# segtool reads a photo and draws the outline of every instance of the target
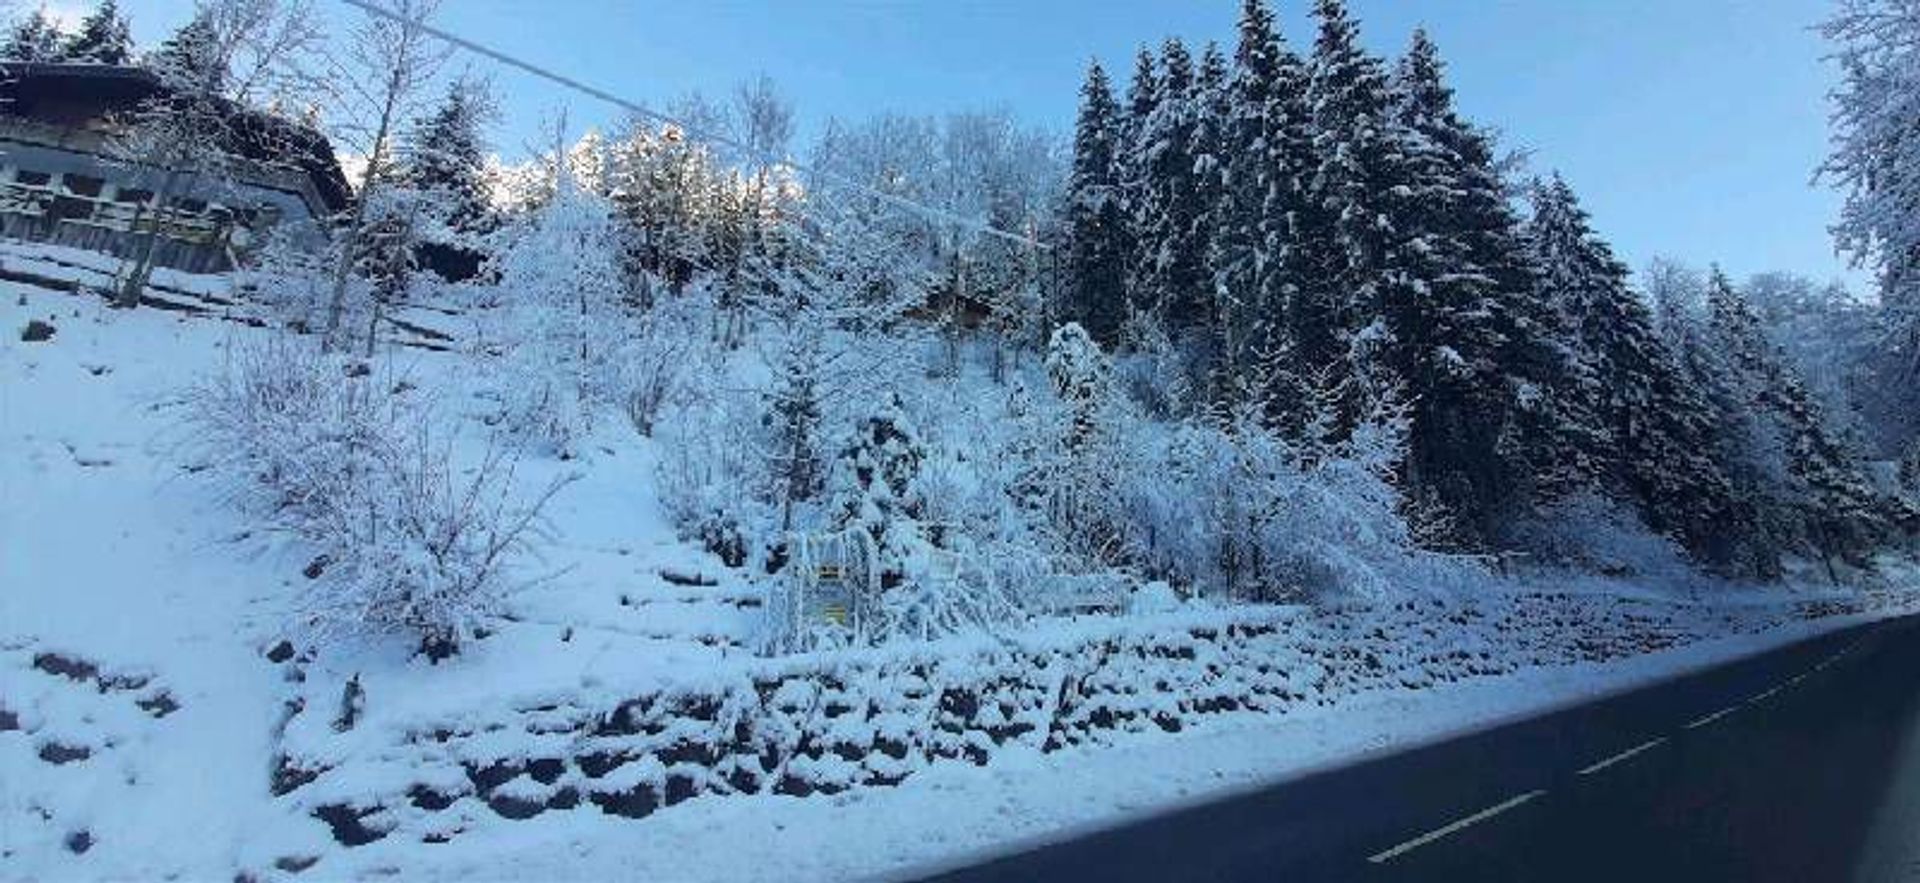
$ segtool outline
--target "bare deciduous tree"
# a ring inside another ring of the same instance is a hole
[[[444,65],[451,49],[428,34],[420,27],[438,8],[439,0],[396,0],[392,8],[400,19],[369,15],[349,35],[334,70],[335,140],[364,158],[365,164],[351,208],[336,229],[337,258],[329,290],[325,330],[326,346],[337,347],[352,275],[373,226],[384,220],[369,211],[397,180],[394,142],[401,123],[413,115]]]
[[[283,142],[291,130],[277,131],[258,122],[268,107],[296,107],[308,104],[317,81],[312,64],[324,34],[308,0],[201,0],[192,20],[147,58],[147,67],[158,77],[160,89],[128,114],[109,143],[109,153],[122,163],[161,172],[150,211],[161,212],[186,184],[196,182],[205,187],[230,187],[250,141],[257,150],[299,149]],[[147,234],[117,293],[116,306],[136,307],[149,280],[162,227],[153,219],[135,215],[134,230],[146,220]]]

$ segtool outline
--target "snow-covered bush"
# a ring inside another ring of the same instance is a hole
[[[653,436],[659,443],[657,490],[662,504],[685,538],[696,541],[730,567],[744,566],[771,528],[772,516],[758,490],[765,481],[764,428],[759,418],[757,397],[751,391],[734,387],[724,378],[711,378],[682,404],[659,415]]]
[[[316,330],[324,326],[324,312],[330,285],[328,273],[337,257],[333,248],[315,248],[310,240],[314,233],[292,225],[271,227],[264,235],[264,240],[242,263],[233,274],[234,287],[244,298],[265,308],[268,315],[282,324],[300,331]],[[361,314],[368,297],[354,296],[344,306],[353,310],[345,317],[359,327],[365,320]],[[365,288],[364,280],[353,279],[349,283]]]
[[[1116,521],[1126,527],[1125,551],[1138,571],[1206,594],[1253,601],[1389,598],[1399,594],[1446,591],[1473,577],[1471,565],[1417,550],[1399,508],[1400,497],[1367,452],[1374,439],[1363,428],[1352,445],[1311,458],[1254,420],[1242,420],[1226,426],[1194,422],[1178,423],[1171,431],[1139,433],[1131,468],[1115,476],[1123,509]]]
[[[964,469],[943,470],[940,481],[928,482],[929,451],[897,402],[876,408],[849,431],[831,465],[822,517],[824,530],[792,538],[791,560],[770,597],[762,640],[767,650],[781,652],[847,643],[876,644],[899,640],[923,640],[973,629],[995,629],[1018,617],[1021,610],[1006,591],[987,549],[960,523],[935,520],[928,491],[952,491],[945,481],[963,481]],[[811,582],[822,564],[841,570],[832,591],[847,603],[844,628],[817,622],[819,597],[809,603],[808,592],[823,590]]]
[[[623,400],[621,371],[627,366],[633,323],[623,302],[626,290],[620,259],[623,233],[608,201],[575,185],[563,175],[552,197],[515,232],[498,262],[503,307],[491,345],[504,351],[494,363],[505,428],[539,442],[563,458],[576,454],[579,440],[603,413],[632,404]]]
[[[1116,521],[1119,509],[1115,478],[1129,471],[1127,437],[1140,423],[1114,384],[1112,362],[1079,324],[1069,323],[1058,328],[1050,337],[1045,366],[1057,407],[1035,406],[1028,413],[1032,441],[1028,474],[1022,482],[1045,508],[1049,524],[1063,546],[1099,563],[1119,563],[1125,526]]]
[[[617,370],[617,388],[623,398],[627,415],[639,433],[651,437],[662,409],[669,404],[684,399],[689,381],[701,367],[710,367],[699,345],[705,320],[698,299],[690,297],[661,299],[635,316]]]
[[[1195,370],[1169,334],[1164,321],[1156,312],[1134,312],[1121,327],[1123,354],[1113,358],[1115,376],[1130,400],[1148,415],[1156,419],[1171,419],[1184,413],[1193,394],[1190,380]]]
[[[1514,524],[1505,540],[1513,550],[1524,554],[1529,565],[1615,576],[1679,582],[1685,580],[1690,572],[1684,550],[1673,540],[1649,529],[1631,507],[1589,492],[1564,499],[1527,520]]]
[[[880,643],[898,637],[925,639],[970,628],[990,627],[1011,617],[1016,612],[989,574],[972,564],[973,545],[951,525],[930,522],[921,475],[927,453],[909,419],[895,402],[858,421],[834,460],[828,486],[829,527],[839,531],[859,531],[871,539],[871,555],[879,571],[855,587],[853,616],[856,633]]]
[[[1129,595],[1127,609],[1130,614],[1157,614],[1173,612],[1179,609],[1183,602],[1177,592],[1168,584],[1162,581],[1152,581],[1136,587]]]
[[[539,510],[561,486],[558,482],[527,498],[516,493],[512,458],[491,447],[463,473],[450,438],[434,428],[429,405],[417,400],[411,385],[357,363],[329,357],[307,342],[272,336],[232,344],[226,364],[188,393],[185,402],[192,449],[264,539],[290,540],[309,559],[295,604],[297,624],[318,640],[338,633],[403,629],[416,633],[431,654],[449,653],[475,626],[497,612],[503,595],[525,582],[524,564],[539,543]]]

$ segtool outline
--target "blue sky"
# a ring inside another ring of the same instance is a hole
[[[1580,193],[1600,229],[1632,264],[1666,253],[1700,264],[1716,260],[1738,275],[1773,268],[1862,282],[1835,256],[1826,229],[1837,209],[1838,195],[1808,182],[1826,146],[1826,93],[1832,78],[1813,26],[1826,14],[1829,0],[1352,0],[1367,42],[1379,53],[1397,53],[1413,27],[1424,24],[1439,44],[1466,113],[1504,132],[1507,145],[1531,148],[1537,169],[1560,169]],[[1034,123],[1069,130],[1086,61],[1096,56],[1123,77],[1136,46],[1174,34],[1196,44],[1212,38],[1231,45],[1239,0],[674,0],[670,2],[595,0],[446,0],[441,20],[450,29],[645,102],[661,103],[694,89],[717,95],[763,70],[796,102],[803,126],[882,111],[939,112],[1003,106]],[[576,126],[612,120],[612,112],[511,72],[498,72],[505,120],[495,146],[510,156],[537,142],[540,121],[566,102]],[[142,41],[154,39],[186,17],[187,0],[122,0]],[[1303,0],[1281,0],[1282,21],[1296,50],[1312,42]]]

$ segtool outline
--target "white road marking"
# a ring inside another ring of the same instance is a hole
[[[1734,705],[1723,709],[1683,725],[1685,729],[1693,729],[1701,727],[1734,713],[1738,710],[1740,706]]]
[[[1368,862],[1376,864],[1382,863],[1410,851],[1438,840],[1528,802],[1545,794],[1545,790],[1533,790],[1525,793],[1434,830],[1381,852],[1368,857]]]
[[[1653,748],[1666,741],[1666,737],[1659,737],[1645,743],[1602,760],[1577,771],[1577,775],[1586,776],[1603,770]]]
[[[1446,837],[1545,795],[1544,789],[1526,792],[1368,857],[1368,862],[1375,864],[1384,863],[1408,852]],[[1802,683],[1812,672],[1822,670],[1850,652],[1862,642],[1862,638],[1816,664],[1809,670],[1746,700],[1744,704],[1751,705],[1761,702],[1777,694],[1784,688]],[[1584,776],[1599,772],[1649,750],[1667,741],[1667,737],[1659,737],[1599,761],[1577,771],[1577,775]],[[1685,724],[1684,729],[1699,728],[1736,712],[1740,705],[1730,706]]]

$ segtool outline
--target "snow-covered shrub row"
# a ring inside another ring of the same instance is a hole
[[[430,652],[447,652],[496,610],[502,596],[527,578],[523,566],[539,539],[539,510],[559,487],[556,483],[526,499],[515,492],[513,456],[491,445],[463,469],[450,434],[435,427],[430,405],[410,383],[352,360],[329,356],[308,340],[276,334],[233,341],[224,366],[188,392],[184,401],[191,449],[253,525],[249,534],[262,540],[295,540],[294,550],[310,558],[296,603],[298,624],[321,637],[344,632],[399,628],[417,632]]]
[[[965,373],[930,378],[899,365],[900,344],[821,329],[798,356],[772,332],[707,384],[705,394],[660,419],[662,497],[686,534],[734,565],[771,577],[765,648],[782,651],[907,638],[922,640],[971,628],[995,628],[1108,591],[1100,587],[1163,579],[1187,594],[1254,602],[1367,599],[1450,592],[1485,578],[1476,564],[1417,550],[1388,473],[1404,441],[1393,415],[1362,426],[1343,442],[1310,448],[1287,441],[1251,414],[1230,419],[1157,419],[1126,388],[1112,362],[1077,324],[1054,332],[1043,363],[1003,370],[1004,383]],[[888,384],[843,369],[892,359]],[[830,603],[845,608],[844,627],[820,628],[820,606]],[[832,587],[814,586],[812,577],[824,563],[842,572]]]
[[[1029,410],[1036,430],[1026,444],[1033,458],[1027,483],[1042,498],[1047,528],[1060,554],[1080,549],[1097,563],[1126,569],[1146,578],[1168,580],[1192,593],[1237,600],[1331,600],[1451,591],[1480,578],[1474,564],[1416,550],[1389,472],[1403,445],[1403,425],[1391,415],[1359,427],[1344,443],[1312,449],[1290,442],[1251,415],[1165,421],[1142,417],[1137,401],[1118,390],[1110,362],[1078,325],[1066,325],[1054,335],[1046,360],[1053,399]]]
[[[1511,527],[1506,540],[1514,550],[1526,556],[1528,565],[1609,576],[1638,578],[1660,585],[1681,585],[1694,577],[1684,552],[1676,542],[1647,528],[1636,512],[1622,503],[1592,494],[1582,494],[1566,499]]]
[[[894,785],[940,761],[985,763],[1004,750],[1045,751],[1181,730],[1227,716],[1277,716],[1375,691],[1410,691],[1527,668],[1615,659],[1710,638],[1754,632],[1795,620],[1874,608],[1872,595],[1768,605],[1698,606],[1674,601],[1534,593],[1404,601],[1366,611],[1287,606],[1194,609],[1131,620],[1086,619],[997,641],[977,638],[754,661],[666,689],[621,693],[614,688],[510,697],[478,714],[414,719],[398,716],[343,734],[330,725],[339,685],[302,681],[301,711],[285,730],[278,789],[284,810],[321,819],[342,843],[358,844],[396,835],[441,840],[502,820],[576,809],[638,818],[700,794],[834,794],[851,788]]]

